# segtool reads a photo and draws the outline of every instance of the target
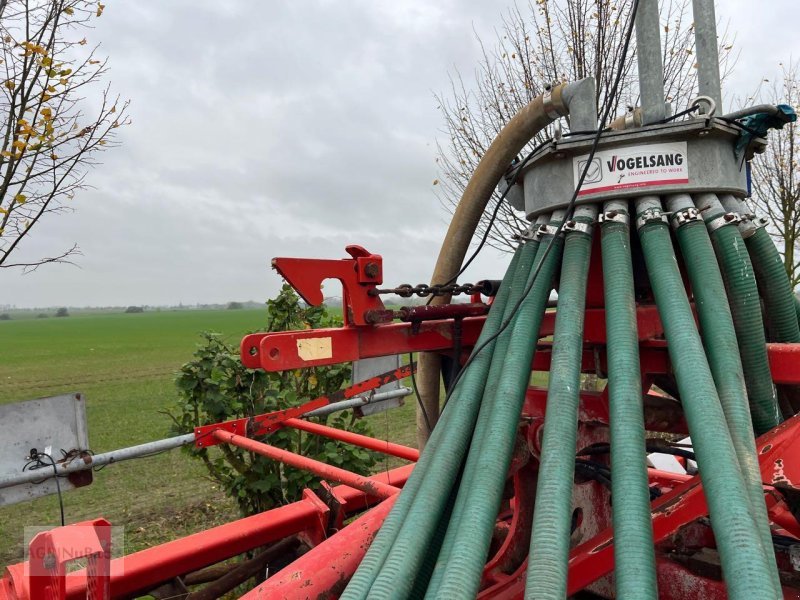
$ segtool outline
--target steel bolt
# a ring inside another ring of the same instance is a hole
[[[379,267],[377,263],[371,262],[364,266],[364,271],[367,276],[371,278],[376,278],[379,274]]]

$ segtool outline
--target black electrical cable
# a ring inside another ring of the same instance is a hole
[[[413,357],[413,353],[409,353],[409,363],[412,367],[410,376],[413,390],[419,407],[422,413],[428,431],[432,431],[431,423],[426,409],[421,399],[417,388]]]
[[[584,165],[575,189],[567,207],[566,214],[547,244],[540,260],[534,270],[524,291],[512,309],[507,319],[503,321],[497,332],[485,340],[482,344],[475,348],[452,383],[444,401],[445,408],[463,374],[479,353],[502,334],[512,321],[517,311],[525,300],[532,289],[545,262],[554,245],[554,241],[561,235],[564,226],[572,217],[578,195],[581,189],[598,146],[612,107],[611,102],[608,102],[604,110],[600,125],[594,137],[588,158]],[[609,98],[616,97],[629,47],[640,0],[634,0],[622,53],[610,94]]]
[[[657,443],[647,443],[645,448],[648,453],[664,454],[681,457],[689,460],[696,461],[695,452],[682,448],[675,447]],[[610,452],[610,445],[606,443],[600,443],[584,449],[576,455],[579,456],[593,456],[607,454]]]
[[[62,492],[56,462],[48,453],[37,452],[34,448],[30,454],[31,460],[23,467],[23,471],[30,470],[36,470],[45,467],[52,466],[56,485],[60,511],[60,516],[61,526],[65,526],[65,515]],[[45,457],[49,459],[50,465],[41,460],[40,457]],[[43,483],[45,480],[37,483]],[[30,465],[34,465],[32,469]]]

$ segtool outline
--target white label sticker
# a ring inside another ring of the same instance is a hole
[[[597,151],[594,156],[578,195],[582,196],[632,188],[642,188],[672,184],[685,184],[689,182],[687,152],[687,142],[673,142],[642,145]],[[576,185],[589,157],[588,154],[573,158],[574,185]]]

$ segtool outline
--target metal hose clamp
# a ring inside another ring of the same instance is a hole
[[[554,236],[558,230],[558,226],[553,225],[541,224],[537,229],[534,235],[534,240],[541,240],[542,237],[546,235],[550,235]],[[563,236],[563,230],[561,234]]]
[[[592,224],[578,222],[573,220],[571,220],[566,222],[562,228],[562,232],[571,232],[578,231],[591,236],[592,230]]]
[[[535,224],[531,224],[531,226],[524,230],[520,232],[513,235],[511,239],[515,241],[534,241],[538,239],[536,233],[537,229]]]
[[[669,225],[668,216],[659,208],[649,208],[642,213],[641,215],[637,216],[636,225],[637,230],[652,222],[662,222]]]
[[[682,226],[688,223],[698,221],[702,221],[699,210],[695,208],[687,208],[682,210],[677,211],[672,214],[672,219],[671,224],[674,230],[678,229]]]
[[[602,224],[608,221],[621,223],[627,226],[631,225],[630,224],[630,218],[628,214],[624,212],[615,210],[611,210],[606,212],[600,213],[598,218],[598,222]]]
[[[557,109],[552,95],[553,87],[552,83],[545,86],[545,90],[543,96],[543,107],[547,116],[553,120],[558,120],[562,115]]]
[[[713,232],[722,227],[728,225],[738,225],[742,220],[738,213],[730,212],[722,215],[711,220],[706,223],[709,232]]]

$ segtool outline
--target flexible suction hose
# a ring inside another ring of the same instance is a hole
[[[568,556],[569,550],[578,414],[586,289],[591,249],[591,226],[597,213],[595,205],[576,208],[574,219],[576,223],[589,226],[588,231],[573,230],[566,234],[559,290],[547,401],[528,564],[525,596],[526,600],[562,600],[566,597]]]
[[[672,214],[673,224],[687,271],[699,319],[703,342],[716,387],[747,490],[750,507],[773,578],[773,589],[780,584],[775,563],[773,546],[755,443],[743,372],[732,315],[727,301],[722,277],[707,230],[701,218],[696,215],[691,197],[684,193],[666,198],[667,209]],[[774,598],[778,591],[773,591]]]
[[[425,512],[433,522],[427,530],[420,530],[417,535],[423,537],[431,535],[438,520],[444,507],[440,505],[448,498],[453,479],[459,471],[468,440],[471,435],[478,412],[493,353],[494,343],[490,342],[477,356],[458,384],[449,408],[442,414],[442,426],[435,429],[427,449],[421,456],[392,510],[382,526],[342,596],[343,600],[365,599],[381,570],[393,550],[402,530],[408,526],[412,529],[421,525],[417,516]],[[502,323],[502,318],[520,258],[521,250],[517,250],[505,275],[499,291],[492,305],[476,345],[478,348],[496,334]],[[428,489],[423,501],[438,493],[435,506],[416,503],[417,511],[411,513],[416,501],[431,485],[435,488],[433,495]],[[425,540],[417,540],[420,545],[415,549],[419,555],[426,549]],[[413,576],[407,584],[413,586]],[[416,565],[423,559],[419,556]]]
[[[502,496],[515,443],[520,413],[530,379],[530,369],[548,297],[553,286],[553,279],[560,262],[562,240],[544,236],[539,246],[534,266],[529,273],[523,288],[533,283],[510,327],[504,359],[500,362],[501,372],[494,387],[486,386],[483,405],[488,412],[483,431],[476,430],[465,473],[471,475],[470,485],[460,487],[459,498],[463,507],[457,519],[452,519],[448,530],[447,563],[438,565],[438,570],[444,574],[435,589],[429,589],[427,598],[471,598],[477,594]],[[554,216],[549,225],[555,227],[561,222],[562,215]],[[540,261],[543,265],[534,283],[530,281]],[[553,248],[546,252],[552,241]]]
[[[549,102],[546,107],[544,95],[539,96],[518,112],[502,129],[482,157],[467,185],[458,204],[441,247],[431,280],[432,284],[441,284],[450,280],[458,273],[482,215],[497,185],[513,160],[538,133],[560,116],[566,116],[571,99],[578,96],[578,92],[587,80],[573,83],[556,85],[548,94]],[[439,411],[440,369],[440,356],[436,353],[420,353],[418,359],[417,386],[421,400],[434,426]],[[417,415],[418,441],[421,450],[428,439],[427,427],[419,411]],[[449,304],[449,297],[434,297],[432,304]]]
[[[693,199],[710,231],[711,239],[723,276],[737,337],[755,434],[761,435],[782,421],[769,366],[760,301],[752,264],[742,237],[734,223],[725,222],[726,212],[715,194],[700,194]]]
[[[647,469],[646,448],[634,286],[631,252],[628,201],[610,201],[604,205],[605,220],[601,227],[601,241],[606,318],[609,402],[609,415],[612,481],[612,520],[614,533],[615,579],[615,596],[621,600],[653,600],[657,597],[656,568],[651,520],[649,483]]]
[[[512,317],[512,310],[526,287],[528,275],[534,267],[534,263],[540,243],[539,239],[534,239],[523,244],[521,257],[503,317],[504,321]],[[444,575],[457,533],[457,527],[448,527],[432,576],[427,588],[428,597],[434,597]],[[499,385],[503,362],[506,357],[511,326],[497,340],[490,370],[490,377],[484,392],[484,396],[492,393]],[[473,436],[473,444],[480,444],[491,429],[491,403],[483,401]],[[476,476],[481,477],[483,473],[477,473],[477,455],[471,446],[461,481],[460,490],[469,490]],[[451,520],[454,523],[460,523],[468,496],[466,493],[459,493],[453,509]],[[537,223],[546,224],[550,219],[546,217]]]
[[[765,590],[772,590],[772,568],[768,562],[750,511],[747,492],[710,369],[692,314],[673,250],[668,227],[664,222],[659,198],[645,197],[636,201],[637,218],[641,218],[644,223],[639,230],[646,266],[669,346],[669,352],[699,467],[729,595],[734,600],[742,600],[763,597]]]

